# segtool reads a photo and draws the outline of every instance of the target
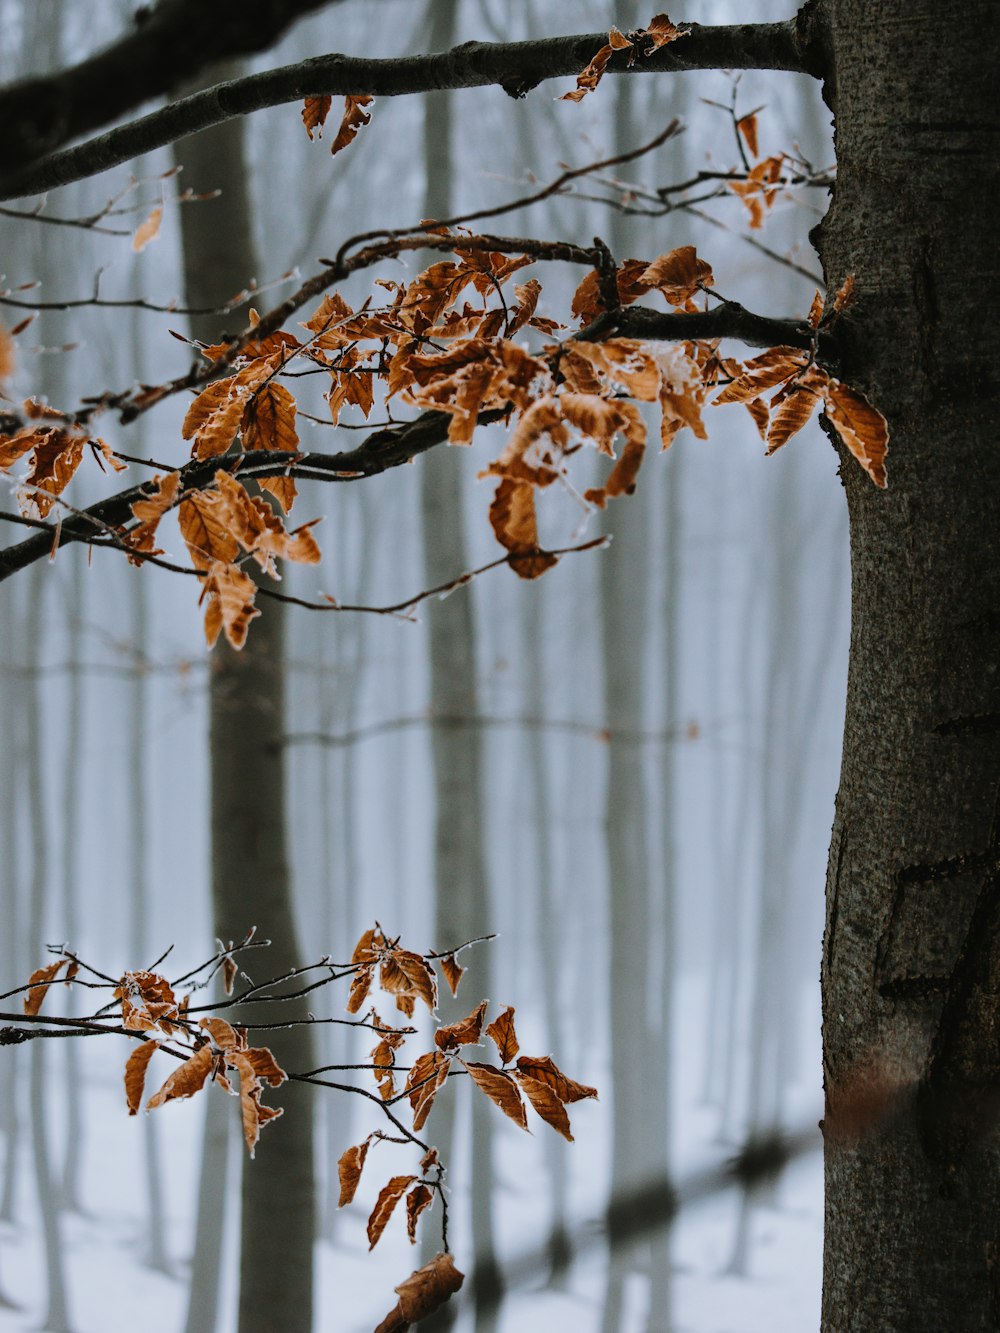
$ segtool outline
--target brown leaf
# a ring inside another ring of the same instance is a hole
[[[226,955],[222,962],[223,984],[226,995],[232,995],[234,983],[238,972],[238,967],[235,961],[230,955]]]
[[[486,1029],[488,1035],[496,1045],[502,1064],[506,1065],[512,1061],[517,1055],[519,1048],[514,1025],[514,1007],[509,1006]]]
[[[370,990],[373,979],[373,968],[369,966],[360,969],[353,978],[346,1007],[346,1011],[353,1014],[359,1012]]]
[[[767,435],[767,455],[771,455],[785,444],[790,438],[804,427],[821,401],[819,394],[802,384],[793,386],[772,415]]]
[[[0,322],[0,380],[11,377],[15,374],[16,362],[14,343],[11,333]]]
[[[417,1178],[415,1175],[394,1176],[381,1191],[368,1221],[367,1228],[370,1250],[374,1248],[381,1236],[398,1201]]]
[[[736,127],[743,139],[751,156],[755,158],[758,156],[758,138],[757,115],[754,111],[742,117],[736,122]]]
[[[447,1078],[451,1062],[438,1049],[419,1056],[409,1070],[404,1090],[408,1095],[413,1114],[413,1128],[415,1133],[420,1131],[426,1121],[437,1093]]]
[[[153,552],[155,548],[155,537],[160,520],[175,504],[180,488],[180,472],[173,472],[163,476],[154,476],[152,493],[132,503],[131,508],[134,517],[141,521],[124,535],[129,546],[139,551]]]
[[[51,964],[35,970],[31,975],[27,984],[31,989],[26,992],[23,1002],[24,1014],[31,1016],[37,1015],[51,983],[65,966],[70,961],[64,957]]]
[[[627,420],[626,443],[621,454],[603,487],[587,489],[583,499],[604,509],[608,499],[634,493],[636,480],[644,458],[646,445],[646,431],[645,424],[637,408],[632,403],[619,403],[618,407]]]
[[[426,1318],[438,1309],[462,1286],[464,1275],[456,1269],[450,1253],[439,1252],[431,1262],[415,1272],[394,1289],[401,1299],[374,1331],[376,1333],[401,1333],[411,1325]]]
[[[163,211],[162,207],[155,207],[134,234],[132,241],[132,250],[137,253],[142,251],[146,246],[158,236],[162,219]]]
[[[240,427],[246,451],[267,450],[286,452],[297,452],[299,441],[295,427],[296,403],[292,393],[283,385],[271,379],[248,402],[244,411]]]
[[[154,1040],[144,1040],[134,1047],[127,1060],[124,1073],[124,1082],[129,1116],[136,1114],[142,1099],[148,1064],[160,1044]]]
[[[396,949],[382,959],[380,970],[380,985],[387,991],[397,996],[414,996],[423,1000],[432,1013],[437,1006],[437,983],[432,968],[422,956],[407,950]]]
[[[478,1044],[481,1036],[484,1017],[489,1003],[484,999],[477,1008],[464,1019],[453,1024],[439,1028],[435,1034],[435,1043],[441,1050],[452,1050],[466,1044]]]
[[[241,1117],[244,1137],[251,1159],[255,1156],[255,1149],[262,1126],[283,1114],[283,1108],[264,1106],[260,1100],[260,1085],[254,1057],[261,1052],[230,1050],[225,1053],[226,1064],[240,1075]],[[276,1082],[283,1081],[283,1071],[278,1070],[282,1075]],[[274,1084],[275,1078],[271,1077],[267,1080]]]
[[[178,1007],[172,988],[165,978],[157,974],[145,971],[125,973],[114,992],[114,997],[122,1001],[122,1023],[126,1029],[134,1031],[150,1031],[158,1028],[168,1034],[176,1031],[176,1024],[172,1021],[178,1017]]]
[[[421,1214],[433,1201],[433,1192],[424,1183],[418,1183],[409,1192],[406,1199],[407,1219],[407,1229],[410,1242],[415,1244],[416,1238],[416,1229]]]
[[[178,519],[181,533],[195,568],[207,571],[213,562],[229,563],[239,554],[240,544],[230,528],[231,515],[215,493],[204,491],[193,491],[179,504]]]
[[[573,1141],[568,1115],[562,1102],[550,1085],[522,1073],[518,1070],[516,1076],[519,1084],[536,1112],[568,1141]]]
[[[213,1067],[214,1059],[211,1046],[206,1044],[176,1069],[147,1103],[147,1110],[153,1109],[171,1100],[190,1097],[197,1093],[203,1086]]]
[[[489,511],[491,524],[500,543],[515,557],[510,561],[512,569],[523,579],[536,579],[557,563],[557,557],[541,550],[539,546],[533,484],[505,477],[499,484]]]
[[[441,968],[452,995],[456,996],[462,976],[467,969],[458,963],[454,954],[449,954],[440,960]]]
[[[247,1061],[258,1078],[272,1087],[277,1087],[287,1081],[287,1075],[278,1063],[269,1047],[257,1048],[249,1047],[245,1053]]]
[[[889,430],[885,418],[860,391],[851,389],[836,380],[830,379],[824,398],[824,411],[846,446],[867,473],[876,486],[883,488],[887,485],[885,458],[888,451]]]
[[[837,292],[834,299],[834,313],[839,315],[844,308],[852,302],[855,283],[855,276],[852,274],[847,277],[842,285]]]
[[[31,432],[33,451],[29,473],[25,479],[29,508],[43,518],[48,514],[80,465],[87,438],[69,429],[46,427],[39,427]]]
[[[274,496],[283,511],[287,514],[291,509],[297,496],[297,486],[292,476],[261,477],[257,482],[261,488]]]
[[[332,95],[327,95],[306,96],[301,114],[310,142],[313,138],[313,130],[317,131],[317,137],[322,137],[322,128],[332,104]]]
[[[233,1049],[239,1049],[242,1045],[239,1035],[234,1027],[227,1020],[216,1017],[208,1017],[200,1020],[199,1026],[210,1034],[213,1044],[217,1050],[224,1052]]]
[[[525,1108],[514,1079],[505,1071],[484,1063],[461,1061],[477,1086],[487,1096],[510,1118],[523,1129],[527,1130],[527,1120]]]
[[[223,629],[231,647],[238,650],[243,647],[251,620],[261,613],[253,606],[257,588],[253,580],[234,565],[214,559],[209,565],[203,587],[203,597],[207,598],[205,618],[205,633],[208,646],[213,647]]]
[[[356,1193],[371,1140],[366,1138],[361,1144],[350,1147],[342,1154],[338,1162],[338,1175],[340,1186],[340,1193],[338,1207],[343,1207],[351,1203]]]
[[[370,123],[371,114],[363,109],[373,102],[372,96],[349,96],[345,96],[345,109],[337,135],[331,147],[331,154],[335,154],[348,146],[354,139],[362,128]]]
[[[351,963],[356,964],[362,963],[366,964],[375,962],[386,943],[381,931],[374,929],[368,929],[360,938],[352,954]]]
[[[670,43],[687,34],[690,29],[679,27],[672,23],[664,12],[654,16],[643,35],[646,39],[651,39],[653,50],[658,49]]]
[[[551,1087],[561,1102],[569,1104],[586,1098],[598,1098],[596,1088],[578,1083],[564,1075],[557,1067],[549,1056],[544,1057],[519,1057],[517,1061],[518,1078],[524,1076],[535,1079]]]
[[[649,287],[659,290],[670,304],[685,309],[693,309],[692,299],[701,286],[710,286],[714,284],[712,269],[708,263],[698,258],[694,246],[686,245],[675,249],[657,259],[641,273],[641,281]]]

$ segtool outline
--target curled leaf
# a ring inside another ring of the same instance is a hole
[[[30,988],[24,996],[23,1005],[25,1014],[29,1016],[37,1015],[51,983],[70,960],[62,957],[51,964],[38,969],[32,973],[27,984]]]
[[[496,1104],[503,1112],[523,1129],[527,1130],[527,1120],[525,1107],[514,1079],[507,1072],[483,1063],[461,1061],[479,1089]]]
[[[196,1094],[203,1086],[213,1067],[214,1059],[211,1046],[206,1044],[176,1069],[167,1079],[158,1091],[149,1099],[146,1110],[151,1110],[171,1100],[190,1097]]]
[[[144,1040],[132,1050],[127,1060],[124,1073],[124,1082],[129,1116],[136,1114],[142,1099],[148,1064],[160,1043],[154,1040]]]
[[[395,1307],[376,1328],[375,1333],[401,1333],[411,1325],[426,1318],[440,1308],[462,1285],[465,1276],[455,1268],[451,1253],[439,1252],[431,1262],[415,1272],[395,1289],[400,1298]]]
[[[486,1030],[488,1035],[493,1041],[497,1048],[502,1064],[506,1065],[512,1061],[517,1055],[519,1048],[514,1025],[514,1007],[508,1006],[503,1013],[490,1024]]]
[[[340,1186],[340,1194],[337,1207],[343,1207],[351,1203],[356,1192],[370,1144],[370,1139],[365,1139],[361,1144],[350,1147],[342,1154],[338,1162],[338,1175]]]
[[[382,1234],[398,1201],[418,1177],[412,1175],[402,1175],[391,1178],[381,1191],[368,1221],[367,1228],[370,1249],[374,1248]]]
[[[408,1237],[411,1243],[416,1243],[416,1229],[420,1216],[431,1204],[433,1200],[433,1192],[424,1183],[417,1183],[408,1193],[406,1199]]]
[[[439,1029],[435,1034],[435,1044],[443,1050],[454,1050],[464,1044],[475,1044],[479,1042],[488,1002],[483,1000],[477,1008],[464,1019]]]

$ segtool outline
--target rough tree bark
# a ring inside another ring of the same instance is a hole
[[[255,981],[279,975],[301,964],[291,892],[285,818],[283,608],[275,602],[254,626],[255,634],[240,654],[221,641],[213,653],[210,683],[212,883],[216,932],[224,939],[241,937],[251,924],[272,943],[266,954],[254,960]],[[310,1090],[302,1084],[286,1086],[278,1097],[286,1116],[268,1127],[256,1160],[245,1165],[242,1184],[239,1333],[311,1333],[315,1194]],[[218,126],[176,146],[187,184],[198,192],[221,189],[221,197],[182,210],[186,297],[191,306],[221,304],[244,287],[257,268],[241,120]],[[275,1034],[269,1042],[284,1068],[302,1071],[315,1066],[311,1029],[303,1024]],[[217,338],[222,320],[205,317],[191,320],[196,337]],[[281,1018],[305,1018],[308,1005],[296,1000],[282,1006]]]
[[[998,49],[995,6],[988,0],[832,0],[822,6],[832,64],[826,92],[835,114],[838,178],[832,204],[816,240],[832,288],[854,273],[856,298],[841,326],[846,379],[864,389],[886,415],[892,431],[889,488],[878,492],[847,462],[843,468],[851,521],[853,621],[843,764],[830,859],[827,925],[823,957],[826,1112],[826,1265],[823,1324],[825,1330],[985,1330],[1000,1327],[1000,1169],[996,1129],[1000,1072],[1000,464],[996,433],[1000,333],[993,315],[1000,293],[994,214],[1000,187],[995,83]]]

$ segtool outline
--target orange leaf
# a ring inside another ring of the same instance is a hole
[[[354,140],[360,129],[370,123],[371,114],[363,109],[374,101],[371,96],[349,96],[345,96],[345,111],[336,137],[331,147],[331,154],[335,154],[345,148]]]
[[[396,996],[416,996],[424,1001],[432,1013],[437,1004],[437,984],[432,968],[422,956],[407,950],[396,949],[382,959],[380,971],[380,986]]]
[[[0,325],[0,380],[13,376],[16,368],[16,362],[13,338],[1,322]]]
[[[293,478],[289,476],[259,478],[258,483],[262,489],[273,495],[286,514],[290,511],[297,495],[297,487]]]
[[[410,1068],[404,1090],[408,1095],[413,1113],[413,1128],[416,1133],[423,1127],[438,1091],[447,1078],[451,1062],[437,1049],[419,1057]]]
[[[484,1017],[489,1003],[483,1000],[478,1007],[463,1020],[441,1028],[434,1035],[435,1044],[443,1050],[458,1049],[459,1046],[467,1044],[478,1044],[481,1036]]]
[[[707,262],[697,258],[695,246],[685,245],[659,257],[641,273],[641,282],[659,290],[670,304],[687,309],[692,308],[692,299],[701,286],[710,286],[715,283],[711,267]]]
[[[284,385],[272,380],[257,392],[246,405],[240,427],[246,451],[269,450],[285,452],[297,452],[299,441],[295,427],[296,403],[292,394]]]
[[[643,35],[648,39],[652,39],[652,49],[657,49],[687,34],[688,29],[679,27],[671,22],[665,13],[661,13],[654,16]]]
[[[332,95],[306,96],[301,114],[309,139],[313,140],[313,131],[317,130],[317,137],[321,137],[324,124],[332,103]]]
[[[137,253],[142,251],[146,246],[158,236],[162,219],[163,210],[161,206],[152,210],[146,219],[137,230],[133,237],[132,244],[132,250]]]
[[[539,548],[533,485],[505,477],[499,484],[489,511],[491,524],[499,541],[514,557],[510,562],[514,572],[524,579],[535,579],[558,562],[556,557]]]
[[[166,979],[158,974],[145,971],[125,973],[114,992],[114,997],[122,1001],[122,1023],[126,1029],[134,1031],[149,1031],[158,1028],[167,1033],[176,1032],[176,1024],[171,1021],[178,1017],[178,1006],[172,989]]]
[[[395,1176],[382,1189],[367,1223],[367,1231],[371,1250],[376,1245],[381,1236],[398,1201],[417,1177],[413,1175]]]
[[[587,1098],[597,1098],[596,1088],[580,1084],[569,1078],[559,1070],[550,1057],[519,1057],[517,1061],[518,1078],[524,1076],[535,1079],[551,1087],[561,1102],[570,1103]]]
[[[213,1043],[217,1050],[224,1052],[233,1049],[238,1049],[241,1045],[240,1038],[235,1028],[224,1019],[216,1017],[208,1017],[200,1020],[199,1026],[210,1034]]]
[[[142,1099],[147,1068],[150,1060],[159,1046],[159,1042],[152,1040],[144,1040],[133,1049],[127,1060],[124,1073],[124,1082],[129,1116],[136,1114]]]
[[[151,493],[132,503],[131,508],[133,515],[141,522],[124,535],[128,545],[139,551],[154,551],[156,532],[161,519],[173,506],[176,501],[180,486],[180,472],[172,472],[163,477],[154,476]]]
[[[575,89],[562,95],[559,100],[568,100],[578,102],[596,89],[614,52],[615,46],[609,43],[601,47],[581,73],[577,77],[577,85]]]
[[[70,960],[62,958],[35,971],[29,976],[28,986],[32,988],[26,992],[23,1002],[24,1011],[26,1015],[33,1016],[38,1014],[50,984]]]
[[[512,1061],[517,1055],[519,1048],[514,1025],[514,1017],[515,1009],[509,1005],[504,1012],[490,1024],[486,1030],[488,1035],[493,1041],[497,1048],[502,1064],[506,1065]]]
[[[527,1120],[525,1108],[514,1079],[504,1071],[483,1063],[461,1061],[479,1089],[523,1129],[527,1130]]]
[[[819,395],[804,385],[797,385],[789,391],[775,411],[771,419],[767,435],[767,455],[771,455],[785,444],[789,439],[806,425],[821,400]]]
[[[462,977],[467,969],[456,962],[455,954],[450,954],[440,960],[441,968],[452,995],[456,995]]]
[[[399,1333],[434,1313],[461,1287],[465,1277],[454,1266],[450,1253],[439,1252],[431,1262],[415,1272],[395,1289],[400,1298],[395,1307],[375,1329],[375,1333]]]
[[[203,1086],[213,1067],[214,1059],[211,1046],[206,1044],[176,1069],[147,1103],[147,1110],[153,1109],[171,1100],[190,1097],[197,1093]]]
[[[888,424],[883,416],[860,391],[851,389],[832,378],[824,396],[824,411],[846,446],[868,474],[875,485],[884,488],[887,484],[885,463],[889,437]]]
[[[743,138],[751,157],[758,157],[757,113],[750,113],[737,120],[737,129]]]
[[[416,1230],[420,1215],[433,1202],[433,1193],[424,1183],[418,1183],[411,1189],[406,1198],[407,1220],[407,1230],[411,1244],[416,1242]]]
[[[346,1010],[350,1013],[358,1013],[370,990],[373,979],[373,970],[371,966],[361,968],[354,976],[350,989]]]
[[[519,1069],[516,1075],[518,1082],[536,1112],[568,1141],[573,1141],[573,1136],[570,1130],[570,1122],[563,1103],[550,1085],[522,1073]]]
[[[834,301],[834,310],[835,314],[839,314],[853,299],[853,294],[855,283],[855,276],[852,274],[847,277],[835,296]]]
[[[209,566],[202,593],[208,599],[205,617],[205,633],[208,646],[213,647],[222,629],[231,646],[238,650],[244,645],[251,620],[261,613],[253,606],[257,588],[253,579],[231,564],[214,559]]]
[[[338,1173],[340,1188],[338,1207],[343,1207],[351,1203],[356,1192],[370,1144],[370,1139],[365,1139],[361,1144],[350,1147],[342,1154],[338,1162]]]

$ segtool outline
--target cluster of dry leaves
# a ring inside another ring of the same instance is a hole
[[[411,1019],[419,1001],[436,1024],[430,1050],[400,1067],[401,1047],[418,1032],[414,1026],[393,1027],[369,1006],[360,1023],[378,1037],[369,1057],[379,1099],[400,1135],[376,1130],[343,1153],[338,1164],[341,1207],[354,1201],[370,1149],[380,1142],[404,1143],[421,1150],[418,1170],[391,1176],[378,1193],[366,1224],[370,1248],[376,1246],[398,1204],[404,1199],[409,1241],[415,1242],[419,1220],[438,1196],[442,1202],[442,1235],[446,1245],[444,1170],[436,1149],[419,1138],[436,1097],[451,1075],[468,1075],[479,1090],[522,1129],[528,1130],[527,1105],[567,1140],[573,1141],[566,1105],[597,1096],[597,1090],[567,1077],[549,1056],[521,1056],[510,1005],[487,1024],[488,1001],[482,1000],[463,1020],[445,1025],[437,1021],[438,983],[435,965],[454,996],[466,970],[453,953],[423,955],[404,948],[377,926],[361,935],[348,966],[330,969],[337,977],[351,977],[347,1012],[360,1015],[376,986],[392,998],[399,1013]],[[246,1030],[218,1016],[195,1017],[189,1013],[191,991],[179,996],[175,985],[154,970],[127,971],[111,989],[120,1010],[120,1029],[138,1039],[123,1070],[126,1102],[130,1116],[142,1107],[149,1064],[158,1051],[180,1061],[145,1103],[147,1113],[171,1101],[192,1097],[211,1083],[240,1100],[243,1135],[252,1158],[263,1126],[283,1113],[261,1101],[267,1087],[278,1088],[288,1077],[269,1048],[249,1046]],[[446,1250],[396,1288],[400,1301],[381,1326],[382,1330],[401,1329],[432,1312],[461,1285],[462,1279]],[[75,981],[81,966],[75,956],[62,956],[32,973],[24,990],[24,1012],[37,1017],[51,985]],[[227,995],[232,995],[238,967],[230,951],[217,956]],[[493,1045],[494,1062],[468,1058],[485,1038]],[[410,1129],[389,1109],[398,1103],[409,1108]],[[406,1074],[400,1089],[396,1077]]]
[[[221,459],[211,483],[184,488],[179,470],[155,478],[131,507],[134,519],[104,536],[138,563],[164,554],[156,544],[161,520],[175,510],[185,547],[200,581],[208,644],[222,635],[241,648],[256,610],[257,585],[247,566],[277,577],[276,559],[316,564],[321,555],[309,523],[289,530],[285,520],[296,499],[297,402],[283,377],[305,367],[328,378],[325,400],[332,425],[349,406],[368,418],[376,401],[448,414],[448,443],[468,446],[482,414],[502,415],[510,427],[506,447],[480,474],[497,480],[488,518],[513,570],[535,579],[558,561],[540,537],[538,497],[555,485],[591,509],[633,492],[647,447],[647,421],[640,404],[658,406],[660,445],[665,449],[683,427],[706,439],[703,410],[711,404],[744,404],[771,453],[785,444],[820,409],[876,485],[886,485],[887,424],[875,407],[818,363],[815,349],[822,321],[835,320],[851,296],[848,283],[826,310],[818,293],[807,322],[815,337],[813,351],[779,345],[745,361],[724,355],[718,340],[662,343],[591,333],[594,321],[644,297],[659,298],[674,312],[693,313],[712,297],[713,270],[689,245],[649,260],[630,259],[588,272],[574,293],[570,325],[539,313],[540,281],[510,281],[544,252],[518,252],[494,237],[471,235],[429,221],[422,232],[440,248],[449,241],[453,257],[432,264],[407,283],[377,279],[380,291],[355,310],[339,292],[328,292],[297,333],[282,329],[257,338],[257,315],[241,340],[198,349],[220,372],[192,401],[181,428],[193,461]],[[56,505],[89,448],[101,466],[124,467],[116,454],[67,415],[31,400],[23,405],[27,423],[0,435],[0,470],[28,460],[18,496],[25,516],[45,519]],[[627,36],[614,29],[566,98],[577,101],[595,89],[615,52],[627,50],[630,64],[685,35],[662,14]],[[728,182],[750,211],[750,227],[759,227],[778,190],[785,159],[782,154],[756,160],[743,179]],[[348,97],[332,151],[338,152],[368,123],[371,97]],[[572,478],[573,459],[586,446],[609,460],[604,481],[581,491]],[[245,457],[279,453],[283,461],[249,490],[236,475]],[[308,97],[302,115],[309,137],[321,133],[333,99]],[[735,122],[751,158],[758,158],[756,113]],[[0,329],[0,381],[13,372],[13,338]],[[143,243],[159,224],[158,216],[144,224]]]

